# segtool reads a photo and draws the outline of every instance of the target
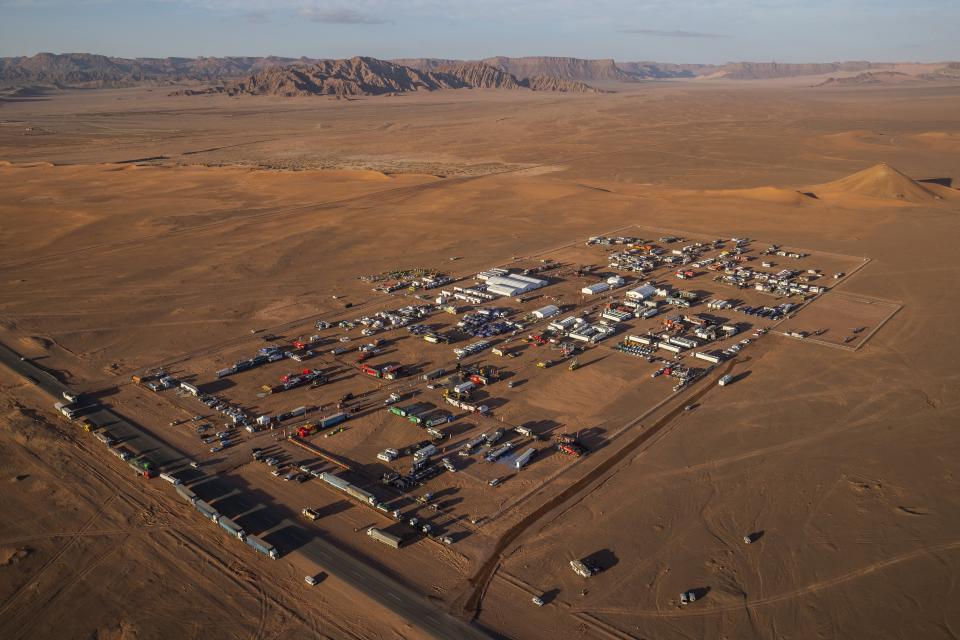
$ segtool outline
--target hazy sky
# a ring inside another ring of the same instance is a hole
[[[39,52],[90,52],[121,56],[181,56],[268,55],[322,57],[350,56],[479,58],[495,55],[547,55],[684,62],[877,60],[935,61],[960,58],[960,0],[352,0],[0,0],[0,56],[29,55]]]

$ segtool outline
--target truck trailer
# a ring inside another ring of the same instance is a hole
[[[521,469],[530,461],[535,454],[536,449],[532,447],[528,449],[514,460],[514,465],[515,469],[519,471]]]
[[[274,546],[253,535],[247,535],[244,540],[251,548],[273,559],[279,558],[279,552]]]
[[[242,540],[247,536],[244,530],[232,520],[226,517],[221,515],[216,520],[217,523],[232,536]]]
[[[205,501],[197,499],[193,503],[196,509],[206,518],[215,522],[217,522],[220,515],[214,508]]]
[[[398,537],[371,526],[367,531],[368,536],[395,549],[399,549],[402,543],[402,539]]]
[[[185,500],[189,503],[193,504],[197,501],[197,497],[195,493],[189,488],[182,484],[176,484],[175,488],[178,494]]]

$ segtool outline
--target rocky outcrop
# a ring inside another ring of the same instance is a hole
[[[496,89],[520,89],[526,87],[515,76],[494,67],[479,62],[463,62],[455,64],[437,67],[432,73],[455,78],[462,83],[462,87]]]
[[[540,56],[512,58],[499,56],[485,59],[481,62],[507,72],[519,78],[530,78],[536,76],[545,76],[583,82],[596,82],[600,81],[617,82],[627,82],[636,81],[636,77],[619,68],[612,59],[592,60],[564,57],[544,57]]]
[[[853,76],[839,77],[831,77],[824,81],[814,86],[820,87],[827,86],[845,86],[868,85],[891,84],[900,83],[906,81],[917,80],[917,76],[913,76],[901,72],[885,71],[874,71],[872,72],[864,72]]]
[[[601,90],[582,82],[564,79],[548,76],[534,76],[520,81],[527,87],[535,91],[550,91],[566,93],[608,93],[608,91]]]
[[[541,77],[519,80],[514,75],[482,63],[472,62],[437,67],[432,71],[425,71],[387,61],[366,57],[356,57],[342,60],[325,60],[312,64],[303,64],[287,67],[272,67],[236,81],[201,91],[188,89],[180,91],[177,95],[196,95],[200,93],[225,93],[232,96],[243,95],[300,96],[329,95],[342,97],[472,88],[485,89],[552,91],[575,93],[595,92],[595,89],[583,83],[555,78]]]
[[[379,59],[364,57],[355,57],[348,59],[319,61],[314,64],[270,68],[238,81],[227,84],[221,90],[230,95],[257,95],[290,96],[327,95],[346,96],[376,95],[463,87],[462,82],[452,76],[421,71]]]

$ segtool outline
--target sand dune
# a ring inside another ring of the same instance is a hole
[[[810,190],[818,195],[835,193],[856,195],[882,199],[892,199],[910,202],[927,202],[940,199],[939,195],[886,163],[881,163],[836,181],[812,186]]]
[[[926,132],[903,137],[906,144],[919,146],[927,149],[939,151],[949,151],[960,152],[960,133],[952,132],[937,131],[933,132]]]
[[[811,198],[793,189],[766,186],[762,187],[739,189],[711,190],[696,192],[700,195],[710,198],[735,198],[779,204],[799,204]]]
[[[890,144],[889,138],[883,134],[875,131],[864,129],[846,131],[822,136],[821,140],[825,142],[830,146],[839,149],[847,150],[856,149],[869,149],[877,145],[886,144]]]

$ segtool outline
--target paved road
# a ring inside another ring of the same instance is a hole
[[[437,638],[464,640],[488,640],[495,637],[476,625],[464,622],[445,612],[439,603],[433,604],[409,588],[320,538],[315,538],[297,551],[328,570],[349,585],[366,594],[405,618],[411,623]]]
[[[271,524],[283,525],[283,536],[297,542],[295,553],[299,553],[356,589],[403,617],[411,624],[439,639],[487,640],[496,637],[475,624],[465,622],[443,611],[441,607],[383,572],[289,519],[272,520]],[[162,469],[184,466],[190,459],[184,454],[139,426],[106,408],[95,408],[83,416],[98,425],[103,426],[126,447],[136,454],[147,454]],[[62,392],[70,389],[49,372],[0,343],[0,363],[31,381],[55,398],[62,398]],[[204,494],[215,496],[229,496],[236,493],[228,479],[214,477],[201,482]],[[241,499],[234,504],[233,512],[254,511],[257,505],[250,505]],[[282,551],[284,544],[277,545]]]

